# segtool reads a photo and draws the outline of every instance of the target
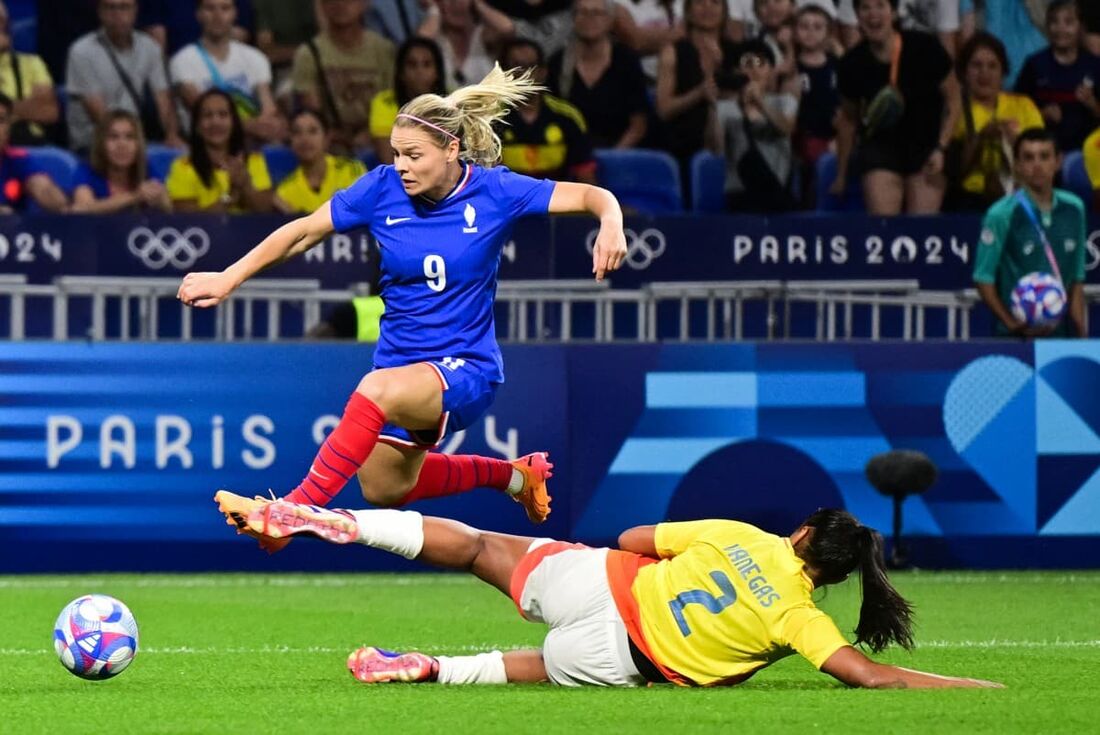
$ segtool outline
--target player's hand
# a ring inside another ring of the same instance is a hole
[[[593,247],[593,271],[597,282],[602,281],[606,273],[619,269],[628,252],[624,233],[621,226],[606,226],[602,224]]]
[[[223,272],[198,272],[186,274],[177,293],[177,298],[187,306],[206,308],[218,305],[227,298],[234,288],[231,278]]]

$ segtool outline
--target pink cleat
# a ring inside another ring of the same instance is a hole
[[[549,462],[549,455],[545,452],[536,452],[519,458],[511,462],[512,466],[522,473],[524,480],[524,487],[511,497],[524,507],[530,521],[537,524],[545,521],[550,513],[550,497],[546,481],[552,477],[553,464]]]
[[[425,654],[415,652],[405,653],[388,652],[374,647],[363,647],[351,652],[346,663],[351,673],[358,681],[370,684],[400,682],[410,683],[417,682],[433,682],[437,680],[439,664],[436,658]]]
[[[354,516],[347,511],[293,503],[282,500],[275,500],[256,507],[244,517],[246,529],[261,538],[280,540],[296,535],[311,535],[331,543],[344,544],[356,541],[358,537],[358,528]]]

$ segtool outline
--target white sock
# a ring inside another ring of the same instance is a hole
[[[394,553],[409,559],[415,559],[420,553],[424,544],[423,517],[420,512],[385,509],[376,510],[350,510],[357,523],[359,532],[358,543]]]
[[[524,474],[518,469],[514,467],[512,469],[512,475],[507,488],[507,492],[512,495],[515,495],[522,491],[524,484]]]
[[[456,657],[440,656],[436,657],[439,664],[437,681],[442,684],[507,684],[507,678],[502,651],[493,651],[472,656],[462,656]]]

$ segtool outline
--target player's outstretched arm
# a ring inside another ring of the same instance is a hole
[[[653,558],[659,558],[655,541],[656,525],[645,525],[633,527],[622,532],[618,538],[619,549]]]
[[[569,182],[556,182],[549,204],[549,212],[553,214],[586,212],[600,219],[600,229],[593,247],[593,271],[597,281],[602,281],[606,272],[618,270],[627,254],[627,248],[623,231],[623,217],[621,209],[615,197],[607,190],[593,185]]]
[[[326,202],[312,214],[294,220],[280,227],[232,265],[220,272],[190,273],[185,276],[176,296],[185,304],[202,308],[214,306],[226,299],[233,290],[262,270],[305,252],[333,231],[330,203]]]
[[[1002,684],[977,679],[943,676],[875,662],[853,647],[845,646],[829,657],[821,667],[821,671],[830,675],[849,686],[880,689],[889,688],[901,689],[908,688],[1003,688]]]

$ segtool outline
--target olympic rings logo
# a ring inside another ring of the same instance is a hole
[[[666,237],[661,231],[654,228],[647,228],[639,234],[630,229],[624,229],[624,234],[627,242],[628,252],[624,262],[632,269],[640,271],[648,268],[655,260],[663,255],[667,247]],[[586,239],[586,248],[589,254],[593,252],[598,230],[591,230]]]
[[[190,268],[210,250],[210,238],[205,231],[194,226],[182,232],[170,227],[163,228],[155,232],[148,227],[138,227],[131,232],[128,239],[128,248],[131,253],[142,261],[145,266],[153,270],[161,270],[170,264],[179,271]]]
[[[1100,231],[1094,231],[1089,236],[1087,240],[1086,263],[1086,270],[1091,271],[1100,266]]]

